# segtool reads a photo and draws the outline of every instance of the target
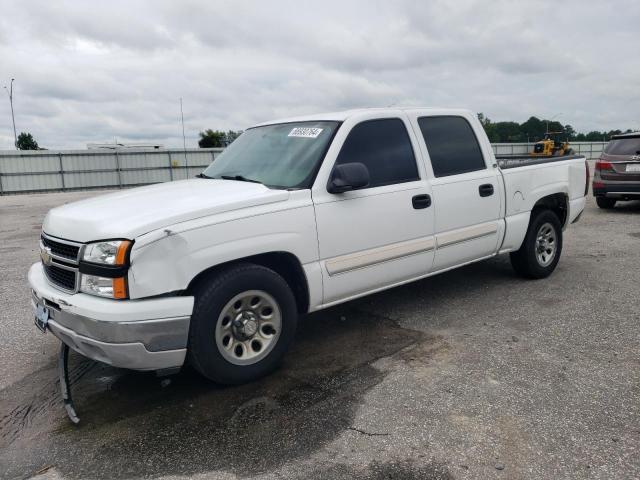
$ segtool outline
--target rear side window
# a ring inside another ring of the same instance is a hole
[[[631,137],[627,138],[612,139],[606,146],[604,152],[611,155],[632,155],[640,154],[640,137]]]
[[[418,180],[419,176],[416,161],[410,139],[403,121],[396,118],[365,121],[353,127],[345,141],[336,160],[336,164],[353,163],[363,163],[369,171],[370,179],[369,188]]]
[[[418,123],[428,150],[435,176],[442,177],[486,169],[484,158],[476,137],[469,122],[462,117],[456,116],[435,116],[418,118]]]

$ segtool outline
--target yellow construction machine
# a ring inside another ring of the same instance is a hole
[[[569,147],[569,142],[560,140],[560,136],[565,132],[546,132],[544,138],[544,139],[535,143],[533,151],[529,154],[533,156],[560,156],[571,155],[574,153],[573,149]]]

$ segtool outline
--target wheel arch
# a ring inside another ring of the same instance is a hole
[[[553,211],[558,217],[563,229],[566,227],[567,222],[569,215],[569,196],[564,192],[559,192],[551,194],[542,197],[536,201],[532,208],[532,213],[530,219],[534,217],[533,212],[542,209],[547,209]]]
[[[272,251],[239,258],[235,259],[212,266],[200,272],[192,278],[186,290],[188,292],[193,292],[195,286],[221,270],[230,266],[243,263],[249,263],[266,267],[274,271],[283,277],[293,292],[296,302],[297,308],[299,313],[307,313],[309,309],[310,298],[309,293],[309,287],[305,272],[300,261],[294,254],[284,251]]]

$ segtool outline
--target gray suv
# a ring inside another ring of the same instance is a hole
[[[640,132],[625,134],[613,136],[600,157],[596,162],[592,185],[597,204],[600,208],[613,208],[618,200],[625,200],[640,199]]]

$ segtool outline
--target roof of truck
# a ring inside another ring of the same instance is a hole
[[[285,123],[289,123],[305,121],[344,121],[353,116],[369,113],[373,111],[386,112],[399,112],[425,110],[432,112],[436,111],[442,115],[451,114],[470,113],[469,109],[451,108],[425,107],[372,107],[368,108],[364,108],[333,112],[298,116],[278,119],[260,123],[253,126],[258,126]]]

